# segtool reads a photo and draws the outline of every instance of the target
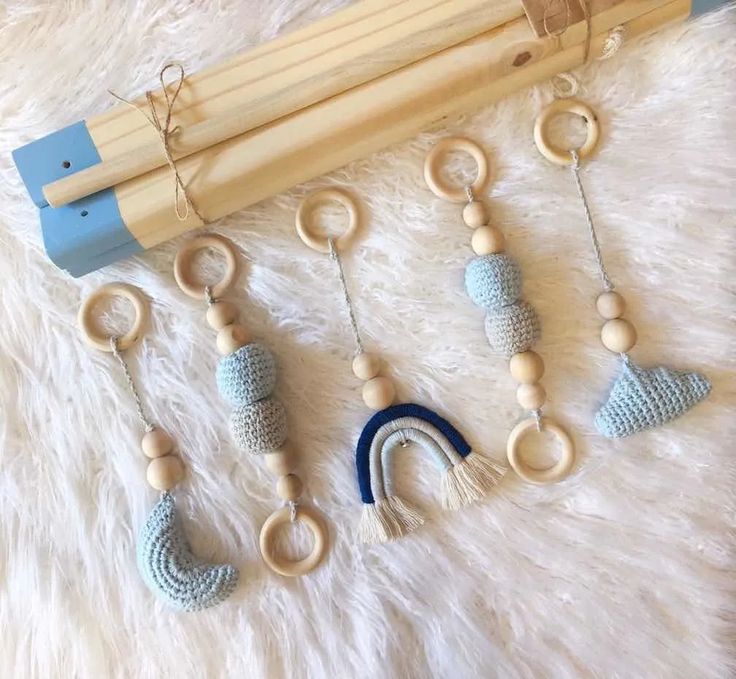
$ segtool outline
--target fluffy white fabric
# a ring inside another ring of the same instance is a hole
[[[180,57],[191,71],[309,22],[343,3],[310,0],[191,3],[172,0],[27,3],[17,0],[1,6],[0,51],[0,225],[3,321],[0,336],[1,467],[0,472],[0,666],[5,677],[596,677],[733,677],[735,590],[733,575],[734,385],[736,102],[736,16],[730,10],[627,44],[615,58],[580,70],[585,99],[598,109],[605,133],[600,153],[584,172],[609,270],[625,295],[640,337],[635,360],[703,370],[713,381],[712,396],[674,424],[618,442],[602,439],[591,422],[618,366],[598,340],[600,321],[592,305],[599,283],[571,176],[540,159],[530,135],[534,115],[552,94],[548,84],[517,95],[215,224],[242,247],[248,262],[234,297],[254,334],[274,350],[280,366],[278,393],[286,405],[310,498],[329,516],[334,547],[322,569],[299,581],[278,578],[261,563],[257,546],[258,527],[278,505],[273,480],[260,462],[235,449],[227,432],[228,409],[218,398],[213,377],[217,356],[201,307],[182,295],[171,277],[176,242],[77,281],[50,265],[41,248],[37,215],[9,159],[10,149],[110,106],[107,88],[128,96],[153,85],[161,63]],[[453,419],[476,447],[502,462],[507,432],[520,415],[505,361],[488,353],[481,312],[468,301],[461,283],[470,240],[456,206],[436,200],[423,184],[422,161],[433,142],[447,133],[463,133],[481,142],[493,160],[490,207],[526,277],[525,294],[541,314],[549,412],[571,427],[579,450],[578,473],[556,487],[528,487],[509,473],[498,493],[482,505],[454,514],[439,510],[437,474],[410,451],[399,467],[400,485],[429,518],[423,529],[393,545],[365,547],[355,541],[360,505],[353,463],[354,442],[368,415],[349,367],[352,345],[332,264],[303,246],[292,229],[295,206],[307,190],[336,183],[350,187],[367,205],[371,223],[344,262],[367,346],[383,355],[403,397],[433,406]],[[198,614],[173,614],[144,587],[134,564],[135,535],[155,500],[139,449],[141,430],[121,374],[111,358],[81,343],[74,319],[81,299],[97,286],[116,279],[143,287],[153,300],[154,322],[144,344],[128,356],[150,412],[176,438],[191,471],[178,499],[197,552],[241,567],[243,584],[226,604]]]

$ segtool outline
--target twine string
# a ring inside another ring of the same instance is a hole
[[[614,285],[609,277],[603,262],[600,246],[597,236],[591,212],[580,176],[580,158],[577,150],[574,149],[570,151],[573,159],[571,170],[584,211],[591,241],[600,275],[605,291],[610,291],[614,289]]]
[[[108,91],[113,97],[139,111],[154,128],[158,134],[161,141],[166,160],[174,177],[174,203],[176,215],[179,221],[185,221],[189,216],[191,210],[204,225],[206,221],[193,202],[183,181],[172,153],[170,138],[180,132],[181,127],[177,125],[172,128],[172,117],[175,104],[183,85],[186,74],[182,65],[168,62],[160,71],[159,78],[166,103],[166,109],[163,121],[156,107],[152,92],[147,90],[145,94],[148,105],[149,113],[135,103],[124,98],[109,89]],[[168,69],[178,69],[179,73],[173,93],[170,94],[165,81],[165,75]]]
[[[133,379],[128,365],[121,354],[118,345],[118,337],[112,336],[109,341],[112,353],[120,365],[124,373],[130,393],[132,394],[135,404],[138,417],[143,424],[146,432],[149,432],[155,429],[155,427],[144,411],[141,398]]]
[[[357,356],[364,353],[364,349],[357,322],[351,298],[348,289],[340,256],[339,255],[333,238],[328,238],[329,252],[330,258],[336,263],[340,284],[352,331],[356,347],[355,355]]]

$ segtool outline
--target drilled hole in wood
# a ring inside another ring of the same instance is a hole
[[[523,65],[529,61],[532,57],[532,54],[528,51],[526,51],[521,53],[516,56],[513,62],[513,67],[518,67]]]

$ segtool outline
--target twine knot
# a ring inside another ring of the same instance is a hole
[[[149,113],[134,103],[108,90],[113,97],[139,111],[154,128],[159,135],[167,162],[174,176],[174,203],[176,215],[179,221],[187,221],[191,210],[203,224],[207,222],[194,204],[179,172],[171,148],[171,137],[177,135],[181,129],[180,125],[172,126],[172,116],[175,103],[183,86],[185,75],[183,65],[168,62],[160,71],[159,78],[166,103],[165,115],[162,119],[156,107],[152,92],[146,90],[145,95],[148,105]],[[170,69],[178,69],[179,74],[175,84],[173,94],[169,94],[165,80],[165,74]]]

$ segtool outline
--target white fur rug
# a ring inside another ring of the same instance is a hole
[[[279,394],[287,406],[292,437],[301,451],[308,494],[330,519],[333,548],[323,568],[298,582],[269,573],[259,558],[256,532],[277,503],[272,479],[261,463],[235,450],[212,376],[217,356],[200,307],[182,295],[171,277],[176,242],[78,281],[53,268],[43,255],[35,211],[10,161],[10,149],[110,106],[106,88],[130,96],[153,84],[161,63],[179,57],[191,71],[317,18],[342,4],[312,0],[188,3],[173,0],[28,3],[16,0],[0,6],[0,256],[3,320],[0,332],[0,673],[5,677],[333,677],[726,678],[736,673],[733,525],[736,438],[734,376],[736,153],[736,14],[729,10],[626,45],[616,57],[578,72],[606,130],[601,154],[584,172],[608,268],[626,296],[640,336],[634,359],[702,370],[713,382],[712,396],[674,424],[621,441],[604,440],[593,430],[592,417],[616,371],[616,360],[598,343],[600,321],[592,305],[598,286],[585,226],[569,175],[541,160],[530,137],[534,115],[552,97],[549,84],[523,93],[215,224],[241,246],[249,259],[235,297],[255,335],[273,348],[280,365]],[[434,406],[454,420],[475,446],[502,462],[507,432],[521,414],[504,360],[490,354],[482,332],[482,313],[468,301],[461,283],[470,238],[455,206],[436,200],[422,182],[423,158],[436,138],[461,132],[483,143],[493,161],[492,212],[526,274],[525,293],[541,314],[549,412],[570,426],[579,450],[579,471],[569,480],[553,487],[528,487],[509,473],[498,495],[457,515],[439,510],[437,472],[416,466],[413,452],[400,465],[401,485],[429,517],[425,528],[392,545],[363,548],[354,539],[360,507],[353,463],[353,444],[368,415],[350,370],[351,341],[330,261],[304,248],[292,229],[295,207],[307,189],[336,183],[349,186],[368,206],[370,227],[345,264],[367,346],[383,354],[404,398]],[[197,614],[173,614],[144,588],[135,566],[134,538],[156,497],[146,484],[138,423],[121,375],[110,357],[90,351],[81,343],[74,320],[81,298],[105,281],[135,282],[153,298],[154,327],[130,361],[153,416],[178,439],[191,471],[179,499],[198,553],[239,565],[243,584],[225,605]]]

